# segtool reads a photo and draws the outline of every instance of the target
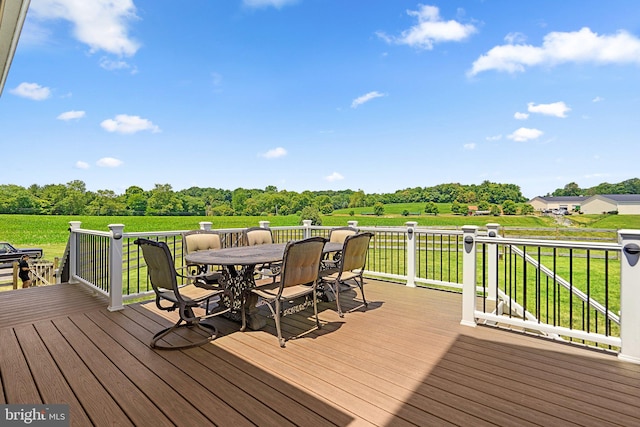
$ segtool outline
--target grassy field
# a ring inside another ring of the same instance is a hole
[[[82,221],[82,228],[107,231],[109,224],[125,224],[125,232],[185,230],[198,228],[201,221],[211,221],[213,228],[241,228],[258,225],[260,220],[269,220],[272,227],[299,225],[300,218],[296,215],[259,217],[249,216],[220,217],[188,216],[137,217],[80,216],[0,215],[0,241],[7,241],[17,246],[26,247],[43,247],[46,259],[62,256],[68,237],[69,221]],[[532,216],[463,216],[450,214],[450,204],[440,204],[439,208],[441,212],[449,212],[436,215],[419,214],[401,215],[406,210],[415,214],[425,207],[423,203],[385,205],[385,214],[381,216],[367,215],[361,214],[372,211],[372,207],[340,210],[321,218],[324,226],[345,226],[349,220],[356,220],[360,226],[402,226],[408,221],[416,221],[419,226],[448,227],[460,227],[464,225],[484,226],[488,223],[498,223],[503,227],[554,228],[558,227],[552,217]],[[567,217],[575,227],[616,229],[626,228],[640,229],[640,216],[628,215],[572,215]],[[350,210],[356,213],[352,216],[348,214]]]

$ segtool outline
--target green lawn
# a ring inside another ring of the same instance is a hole
[[[300,219],[297,215],[257,217],[251,216],[216,217],[194,216],[165,216],[159,217],[139,216],[114,217],[102,216],[0,215],[0,241],[7,241],[17,246],[35,246],[43,248],[47,259],[62,256],[68,237],[69,221],[81,221],[83,228],[108,231],[108,224],[125,224],[125,232],[185,230],[198,228],[201,221],[211,221],[213,228],[241,228],[258,225],[260,220],[269,220],[272,227],[299,225]],[[424,203],[385,204],[385,215],[379,216],[362,214],[374,211],[372,207],[336,210],[333,214],[321,217],[324,226],[346,226],[348,221],[355,220],[361,226],[402,226],[408,221],[415,221],[420,226],[445,227],[461,227],[465,225],[484,226],[488,223],[497,223],[505,227],[548,228],[559,228],[553,218],[534,215],[522,216],[463,216],[450,214],[450,204],[438,204],[441,213],[437,215],[415,214],[424,210]],[[640,215],[572,215],[567,217],[575,227],[614,229],[627,228],[640,229]],[[413,213],[407,216],[401,215],[404,210]],[[354,211],[354,216],[350,215],[350,211]]]

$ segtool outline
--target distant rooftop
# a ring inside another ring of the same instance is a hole
[[[584,196],[539,196],[535,198],[538,198],[546,201],[555,202],[580,202],[585,200],[589,198],[590,197]]]
[[[603,194],[605,195],[583,196],[538,196],[531,200],[538,199],[543,200],[547,202],[557,202],[576,203],[583,202],[594,197],[605,198],[612,201],[619,202],[640,202],[640,194]]]
[[[610,194],[608,195],[601,195],[599,196],[605,198],[618,202],[640,202],[640,194]]]

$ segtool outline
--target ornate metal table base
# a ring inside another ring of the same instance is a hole
[[[239,271],[233,266],[223,266],[220,282],[231,293],[232,298],[225,295],[222,299],[222,304],[226,307],[230,307],[230,311],[223,315],[234,321],[241,322],[241,313],[243,298],[247,297],[247,326],[253,330],[258,330],[262,328],[266,325],[266,319],[260,315],[257,306],[257,296],[253,294],[246,295],[245,291],[250,288],[255,286],[254,271],[254,265],[248,265],[242,267]]]

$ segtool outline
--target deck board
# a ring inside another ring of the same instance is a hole
[[[130,419],[87,366],[51,321],[42,321],[34,324],[48,350],[54,359],[58,369],[67,380],[82,408],[93,423],[108,419],[115,425],[124,426],[133,425]]]
[[[220,336],[211,343],[197,348],[174,351],[151,350],[147,345],[153,333],[173,322],[176,314],[159,311],[152,302],[131,304],[121,311],[108,312],[106,300],[78,285],[65,284],[0,293],[0,403],[70,403],[71,425],[150,425],[317,426],[534,425],[627,426],[640,424],[640,366],[620,361],[612,354],[488,327],[471,328],[460,325],[461,295],[369,280],[365,286],[370,307],[365,311],[353,290],[344,292],[343,307],[351,311],[340,318],[333,303],[319,304],[322,329],[315,329],[311,309],[283,318],[283,335],[288,339],[286,349],[279,348],[272,319],[263,330],[240,333],[238,324],[223,318],[213,318]],[[166,339],[174,346],[194,338],[187,332]]]

